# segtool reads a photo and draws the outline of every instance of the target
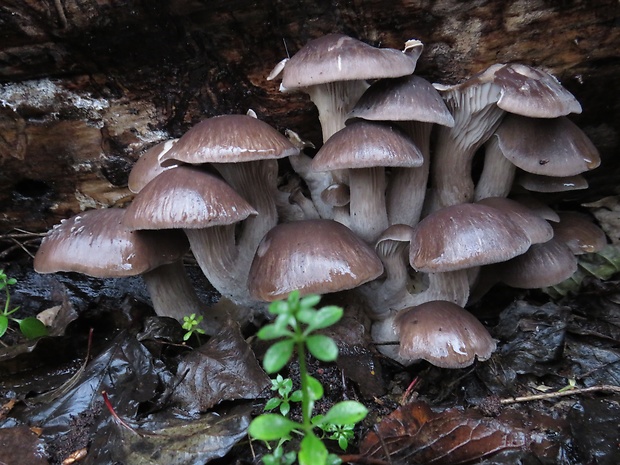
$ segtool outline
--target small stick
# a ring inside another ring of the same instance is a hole
[[[508,404],[533,401],[538,400],[550,399],[592,392],[599,392],[604,391],[620,393],[620,386],[608,385],[600,385],[598,386],[593,386],[585,388],[578,388],[567,390],[567,391],[548,393],[502,399],[501,398],[500,403],[505,405]]]

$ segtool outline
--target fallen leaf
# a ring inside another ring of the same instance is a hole
[[[496,418],[485,417],[476,410],[449,409],[442,412],[435,412],[424,402],[415,402],[401,407],[396,410],[379,424],[377,430],[368,434],[361,443],[361,455],[370,458],[388,460],[386,453],[392,463],[438,465],[453,465],[464,464],[493,454],[503,450],[526,448],[531,440],[528,431]]]

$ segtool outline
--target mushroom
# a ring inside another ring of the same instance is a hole
[[[469,366],[477,359],[483,361],[489,359],[496,347],[496,343],[487,330],[474,315],[452,302],[440,301],[431,301],[401,311],[395,318],[382,322],[383,326],[373,325],[373,337],[375,341],[383,339],[379,331],[385,327],[387,337],[394,333],[394,329],[388,327],[393,325],[400,341],[398,351],[392,346],[387,345],[379,346],[380,351],[405,365],[409,365],[420,360],[425,360],[438,367],[455,369]],[[391,342],[388,338],[385,342]]]
[[[589,184],[586,179],[580,174],[572,176],[563,177],[539,175],[521,171],[516,175],[515,184],[529,192],[548,193],[553,193],[587,189]]]
[[[573,112],[580,113],[581,107],[575,98],[552,76],[539,70],[520,64],[496,64],[458,85],[452,86],[434,85],[441,91],[448,107],[452,112],[456,124],[451,128],[440,126],[437,132],[437,143],[431,164],[432,194],[427,208],[431,211],[449,205],[472,201],[474,197],[474,185],[471,176],[471,165],[474,154],[498,127],[506,111],[534,118],[556,118]]]
[[[559,212],[560,221],[553,225],[554,237],[568,246],[573,254],[578,255],[589,253],[595,253],[603,249],[607,244],[607,238],[605,232],[597,225],[593,221],[590,217],[585,214],[578,212],[564,211],[566,212]]]
[[[228,184],[254,207],[258,215],[246,220],[240,232],[237,247],[241,251],[234,260],[239,263],[235,267],[235,271],[248,270],[258,244],[262,238],[278,221],[276,200],[278,166],[277,159],[299,154],[299,148],[295,146],[285,137],[268,124],[256,118],[246,115],[222,115],[207,119],[195,125],[181,137],[174,147],[162,156],[162,164],[181,162],[196,165],[209,163],[218,171]]]
[[[463,307],[469,298],[470,281],[469,274],[473,269],[487,264],[501,262],[522,254],[531,246],[531,240],[523,227],[512,220],[508,214],[490,206],[475,204],[459,204],[436,211],[419,222],[410,232],[409,264],[415,271],[423,273],[428,281],[428,287],[420,292],[412,292],[406,288],[405,270],[390,272],[399,279],[387,279],[381,284],[372,284],[377,293],[370,295],[371,317],[379,320],[390,318],[395,312],[433,300],[451,301]],[[383,258],[386,271],[398,266],[399,262],[388,256],[386,261],[385,254],[379,254]],[[406,233],[397,240],[406,241]]]
[[[123,219],[123,224],[131,230],[165,229],[183,229],[189,240],[192,251],[202,271],[213,286],[224,296],[238,304],[250,303],[246,285],[247,274],[250,260],[242,255],[250,252],[235,240],[235,224],[257,214],[256,210],[250,205],[233,189],[220,178],[191,166],[180,166],[160,174],[144,187],[128,207]]]
[[[398,78],[378,80],[369,87],[360,98],[349,115],[350,117],[376,121],[394,121],[411,137],[423,156],[423,164],[416,168],[397,167],[392,169],[387,190],[387,207],[389,224],[407,224],[413,226],[418,222],[422,212],[426,190],[430,160],[430,137],[433,123],[450,127],[454,126],[454,120],[437,90],[427,80],[415,75]]]
[[[385,191],[385,167],[416,167],[421,165],[423,161],[422,154],[412,141],[399,129],[385,124],[360,120],[349,125],[335,134],[322,146],[313,159],[312,169],[316,171],[341,170],[348,170],[350,196],[348,216],[334,218],[349,227],[358,235],[371,244],[388,225]]]
[[[573,176],[598,167],[600,163],[600,156],[589,138],[573,123],[566,117],[548,119],[532,118],[511,114],[505,117],[493,136],[486,144],[484,166],[475,191],[476,200],[487,197],[507,196],[511,189],[516,167],[533,174],[559,177]]]
[[[415,40],[408,41],[403,52],[389,48],[377,48],[342,34],[329,34],[310,41],[291,58],[283,62],[281,90],[285,92],[296,90],[301,90],[309,94],[311,99],[318,109],[323,135],[323,142],[345,126],[344,122],[353,106],[368,87],[367,80],[402,76],[412,74],[423,48],[422,42]],[[270,73],[269,79],[275,79],[281,72]]]
[[[57,225],[44,237],[34,259],[34,269],[39,273],[76,272],[99,278],[114,278],[141,275],[148,289],[155,312],[160,316],[169,316],[181,321],[183,317],[192,313],[204,314],[205,305],[201,302],[186,274],[181,259],[190,250],[187,240],[181,232],[169,230],[161,231],[133,231],[123,225],[122,220],[125,213],[123,209],[111,208],[85,211],[70,218]],[[205,328],[213,331],[219,323],[212,321]]]
[[[282,73],[281,91],[286,92],[297,90],[307,92],[318,110],[323,142],[327,141],[332,135],[344,127],[349,112],[368,86],[367,80],[402,76],[412,74],[423,48],[422,42],[415,40],[408,41],[403,52],[390,48],[377,48],[342,34],[329,34],[310,41],[291,58],[283,60],[267,78],[274,79]],[[306,182],[310,189],[312,198],[323,218],[333,218],[332,210],[320,200],[320,193],[331,184],[347,180],[315,172],[310,168],[311,158],[302,153],[291,158],[292,167]]]
[[[249,273],[248,286],[251,294],[254,298],[268,302],[285,298],[294,290],[299,290],[302,295],[314,293],[325,294],[351,289],[376,278],[383,272],[383,265],[373,250],[345,226],[333,220],[318,219],[279,224],[266,234],[259,246]]]

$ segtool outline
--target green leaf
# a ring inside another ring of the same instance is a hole
[[[324,394],[324,389],[320,382],[315,378],[309,375],[308,374],[307,378],[307,385],[309,393],[311,400],[318,400],[322,398]]]
[[[9,323],[9,319],[5,316],[4,315],[0,315],[0,337],[2,337],[6,332],[8,328]]]
[[[277,315],[289,313],[289,306],[287,302],[279,300],[280,301],[275,301],[270,304],[269,307],[269,312]]]
[[[320,361],[327,362],[336,361],[338,354],[338,349],[333,339],[327,336],[319,334],[320,335],[312,335],[307,337],[306,344],[310,353]]]
[[[301,402],[303,396],[301,390],[296,390],[291,394],[290,399],[291,402]]]
[[[280,412],[283,416],[287,416],[290,411],[290,403],[287,401],[283,401],[280,405]]]
[[[46,336],[48,332],[46,327],[41,321],[34,317],[29,317],[19,321],[19,326],[22,333],[29,339],[34,339],[39,337]]]
[[[342,435],[338,437],[338,444],[340,448],[345,452],[348,447],[348,439],[346,436]]]
[[[306,324],[310,326],[316,317],[317,311],[313,309],[300,309],[298,313],[297,311],[296,317],[299,322]]]
[[[267,373],[273,373],[277,372],[283,368],[292,356],[294,345],[294,341],[287,339],[278,342],[272,345],[265,353],[263,361],[263,367]]]
[[[283,399],[275,397],[270,399],[269,399],[265,405],[264,410],[269,411],[273,410],[279,406]]]
[[[322,308],[315,313],[314,317],[309,325],[312,330],[320,329],[328,327],[336,323],[342,318],[343,314],[343,308],[336,306],[327,306]]]
[[[274,324],[269,324],[260,329],[257,334],[258,338],[262,340],[271,340],[291,335],[291,332],[287,329],[285,325],[281,327]]]
[[[264,414],[257,417],[250,423],[248,431],[253,438],[266,441],[276,440],[287,437],[293,430],[300,427],[301,425],[278,414]]]
[[[295,290],[290,293],[287,299],[288,304],[290,309],[298,309],[299,307],[300,294],[299,290]]]
[[[356,401],[343,401],[334,405],[323,417],[323,424],[330,423],[340,425],[354,424],[362,420],[368,414],[368,409],[362,404]]]
[[[342,463],[342,459],[338,456],[336,454],[330,453],[327,458],[326,463],[326,465],[339,465]]]
[[[302,309],[313,308],[320,302],[321,298],[321,296],[316,294],[309,294],[300,299],[299,303],[299,307]]]
[[[311,433],[303,438],[300,444],[300,448],[298,456],[299,464],[302,465],[325,465],[327,459],[328,453],[326,446],[323,443],[315,434]]]

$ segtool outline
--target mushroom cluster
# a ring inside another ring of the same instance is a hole
[[[419,40],[407,40],[403,50],[375,47],[342,34],[330,34],[309,42],[293,56],[280,62],[266,79],[281,79],[281,92],[306,92],[318,109],[323,139],[314,155],[305,149],[315,147],[290,130],[285,136],[253,114],[214,116],[201,121],[179,138],[154,146],[140,158],[129,177],[134,200],[102,228],[80,226],[85,214],[52,231],[42,244],[34,265],[38,272],[72,270],[90,273],[78,265],[95,251],[72,256],[74,263],[55,267],[46,263],[53,254],[75,255],[53,245],[64,231],[63,244],[87,243],[94,251],[117,240],[100,237],[115,227],[116,234],[162,241],[154,253],[171,257],[152,266],[174,262],[174,285],[160,279],[150,289],[157,314],[179,318],[196,310],[193,290],[179,291],[178,300],[157,304],[160,295],[173,295],[185,279],[178,255],[165,250],[171,237],[185,237],[203,273],[220,294],[251,313],[264,308],[264,302],[285,298],[293,289],[306,293],[332,293],[350,289],[364,302],[373,325],[371,334],[383,353],[407,365],[422,358],[442,367],[462,367],[489,357],[496,345],[486,330],[465,308],[498,281],[514,287],[533,288],[559,283],[576,269],[576,254],[602,247],[606,238],[593,222],[568,212],[558,214],[535,194],[587,184],[581,173],[599,166],[600,158],[591,141],[566,115],[582,111],[579,103],[550,73],[520,64],[496,64],[456,86],[433,84],[413,73],[424,46]],[[134,251],[106,257],[129,269]],[[216,329],[222,317],[205,310],[209,326]],[[280,177],[282,166],[290,166],[293,170]]]

